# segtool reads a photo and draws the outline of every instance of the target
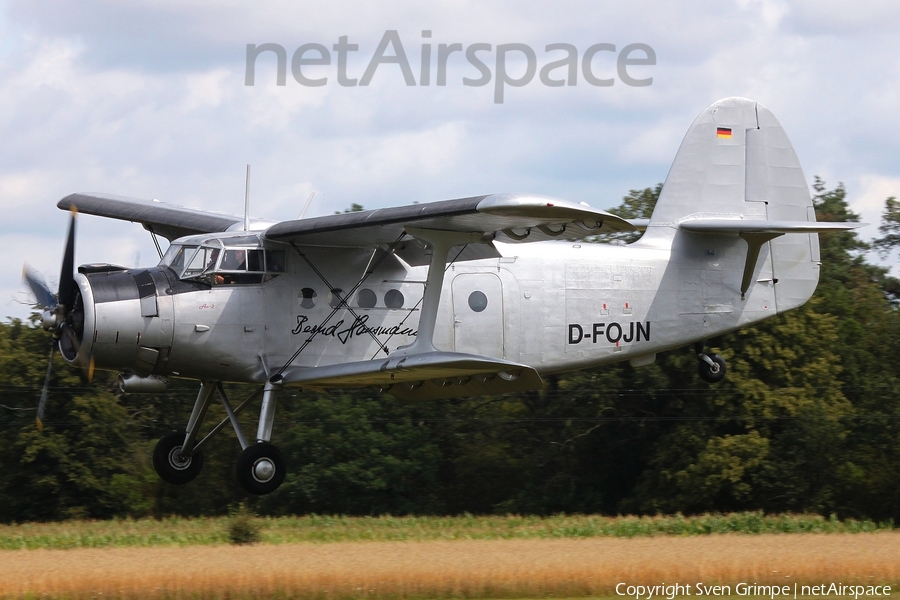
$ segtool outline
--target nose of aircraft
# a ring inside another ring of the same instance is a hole
[[[23,279],[35,295],[36,300],[44,309],[41,316],[42,327],[52,333],[51,346],[47,370],[35,421],[39,429],[43,428],[43,419],[52,371],[53,356],[57,348],[69,363],[81,365],[90,381],[93,374],[93,361],[87,353],[81,352],[81,342],[83,337],[84,311],[81,295],[74,276],[75,228],[77,210],[73,207],[71,211],[70,225],[63,257],[58,291],[55,297],[41,277],[26,266],[23,271]]]

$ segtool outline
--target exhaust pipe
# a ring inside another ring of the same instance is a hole
[[[152,375],[145,377],[141,377],[133,373],[120,373],[118,377],[119,386],[121,391],[127,394],[147,394],[162,393],[166,391],[168,383],[167,379],[163,377]]]

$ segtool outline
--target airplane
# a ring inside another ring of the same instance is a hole
[[[59,200],[58,207],[72,213],[57,296],[27,268],[24,278],[42,307],[42,326],[53,334],[53,345],[70,365],[118,371],[123,393],[161,393],[171,377],[199,379],[200,388],[186,427],[160,439],[152,457],[160,478],[174,484],[188,484],[202,469],[204,443],[230,422],[242,448],[236,476],[247,493],[271,494],[285,480],[286,466],[282,453],[271,442],[278,395],[286,385],[312,389],[371,388],[407,401],[540,390],[546,375],[626,361],[636,367],[651,364],[658,353],[693,343],[701,377],[712,384],[724,378],[727,366],[721,355],[704,352],[704,341],[803,305],[817,288],[820,266],[818,234],[861,227],[860,223],[817,223],[807,181],[784,130],[770,111],[751,99],[727,98],[710,105],[693,122],[680,146],[649,221],[628,220],[581,203],[532,194],[494,194],[279,222],[237,216],[105,194],[76,193]],[[73,272],[76,212],[139,223],[151,233],[161,258],[158,266],[132,269],[109,264],[85,264]],[[640,240],[627,245],[589,243],[588,235],[643,230]],[[236,416],[262,396],[256,436],[246,437]],[[222,401],[227,417],[201,438],[200,429],[214,394]],[[233,408],[221,382],[256,383],[257,391]],[[50,367],[36,414],[39,428],[44,414]],[[163,253],[157,237],[170,241]]]

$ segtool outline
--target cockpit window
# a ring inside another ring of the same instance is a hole
[[[226,249],[224,255],[221,265],[219,270],[228,271],[247,271],[247,251],[244,249]]]
[[[174,267],[174,262],[177,257],[182,257],[182,263],[179,267],[183,267],[183,250],[184,246],[179,244],[170,244],[165,254],[161,260],[158,266],[170,266],[177,271],[181,270]]]
[[[187,264],[181,275],[182,278],[192,277],[203,274],[215,266],[220,250],[221,249],[199,246],[190,258],[186,258]]]
[[[197,241],[192,244],[193,238],[182,244],[171,244],[160,263],[161,266],[168,266],[183,279],[198,279],[215,285],[224,284],[257,284],[273,279],[285,271],[285,252],[281,250],[268,250],[258,247],[259,238],[255,236],[245,236],[222,239],[210,238],[200,239],[196,235]],[[255,243],[257,247],[246,247]],[[218,246],[224,242],[227,247]]]

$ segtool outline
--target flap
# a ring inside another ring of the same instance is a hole
[[[401,399],[420,400],[515,392],[534,391],[542,388],[542,380],[534,369],[526,365],[478,355],[452,352],[435,351],[405,356],[399,354],[389,358],[308,368],[290,366],[283,374],[285,384],[325,388],[343,388],[377,386],[383,391]]]

